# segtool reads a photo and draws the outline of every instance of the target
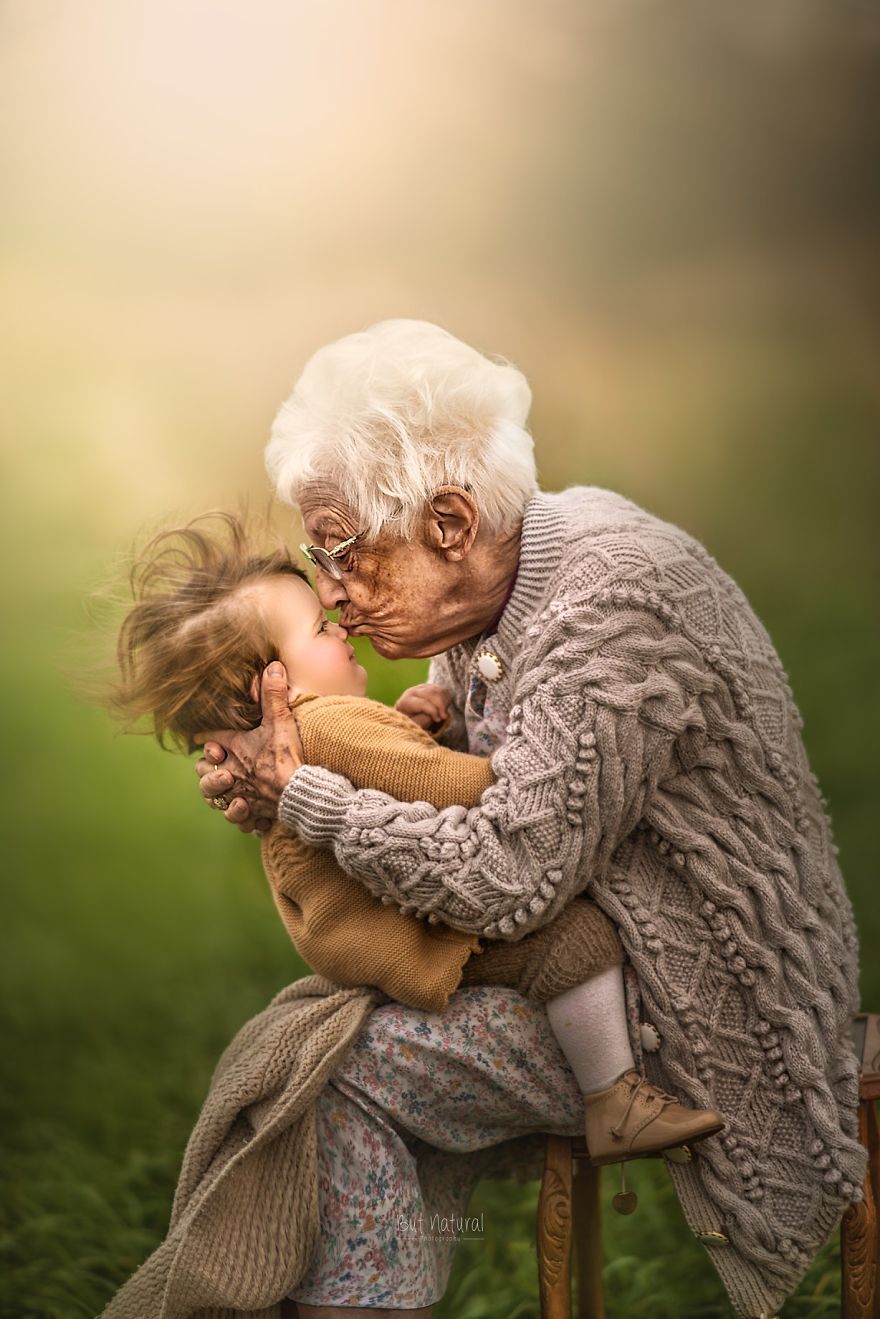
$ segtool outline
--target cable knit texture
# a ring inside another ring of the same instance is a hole
[[[483,956],[478,936],[401,913],[387,896],[381,901],[339,867],[330,851],[310,845],[281,827],[274,828],[262,844],[263,863],[276,906],[298,952],[313,970],[342,986],[373,985],[400,1003],[430,1011],[441,1011],[462,979],[462,968],[467,964],[467,984],[504,984],[542,1002],[623,959],[613,924],[591,901],[577,900],[564,909],[552,923],[515,944],[497,944]],[[355,786],[369,785],[406,800],[425,800],[440,808],[455,803],[474,807],[495,778],[488,760],[444,748],[406,716],[368,699],[336,695],[300,698],[294,705],[305,758],[333,770],[342,769]]]
[[[827,817],[800,735],[801,720],[774,646],[741,591],[697,541],[614,493],[578,487],[558,495],[537,495],[526,512],[517,582],[490,646],[505,666],[492,701],[507,712],[507,738],[493,758],[496,781],[475,808],[406,804],[313,765],[297,770],[284,793],[279,817],[308,841],[331,844],[342,867],[409,912],[434,915],[455,928],[513,941],[545,924],[584,888],[615,922],[638,977],[644,1012],[662,1036],[662,1049],[645,1060],[650,1079],[695,1106],[720,1108],[728,1125],[723,1134],[704,1143],[690,1165],[670,1168],[687,1220],[696,1234],[719,1233],[707,1247],[739,1315],[756,1316],[779,1309],[860,1190],[866,1155],[857,1140],[857,1065],[848,1032],[857,1003],[857,940]],[[479,643],[468,643],[434,661],[431,678],[450,687],[460,716]]]
[[[595,903],[583,898],[574,898],[552,922],[516,942],[497,940],[488,941],[481,956],[469,958],[462,968],[461,983],[465,985],[492,985],[509,987],[536,1002],[545,1003],[604,970],[623,964],[623,950],[613,924]]]

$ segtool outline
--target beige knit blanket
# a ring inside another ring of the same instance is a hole
[[[379,990],[342,988],[314,974],[283,989],[265,1010],[244,1025],[219,1060],[205,1103],[186,1148],[167,1237],[103,1310],[103,1319],[201,1319],[280,1319],[278,1300],[298,1286],[318,1241],[317,1165],[314,1102],[373,1009],[388,999]]]

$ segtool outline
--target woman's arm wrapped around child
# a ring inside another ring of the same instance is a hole
[[[297,950],[312,969],[342,985],[373,984],[394,999],[417,1008],[439,1012],[460,984],[504,985],[542,1003],[624,959],[613,923],[588,899],[577,897],[549,923],[516,942],[487,940],[431,920],[423,921],[392,904],[383,903],[337,865],[331,851],[311,847],[278,825],[263,841],[263,862],[275,902]],[[409,718],[376,702],[357,697],[329,696],[299,700],[295,710],[307,760],[344,775],[357,787],[373,788],[408,801],[426,801],[437,809],[450,805],[475,806],[494,779],[489,760],[444,748]]]

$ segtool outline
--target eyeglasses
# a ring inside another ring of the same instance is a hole
[[[339,581],[345,579],[342,569],[336,560],[342,557],[357,541],[363,533],[356,533],[355,535],[341,542],[330,550],[314,545],[301,544],[300,549],[305,556],[312,564]]]

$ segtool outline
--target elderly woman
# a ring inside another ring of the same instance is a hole
[[[279,495],[302,513],[321,602],[386,658],[432,656],[426,709],[443,688],[451,708],[446,744],[492,757],[496,780],[473,809],[402,802],[305,763],[281,676],[265,679],[264,723],[252,733],[211,736],[199,767],[202,794],[243,830],[265,830],[276,818],[310,843],[332,849],[340,865],[382,899],[426,919],[495,939],[516,940],[550,921],[575,895],[587,892],[618,926],[637,988],[632,1026],[648,1078],[695,1107],[720,1109],[727,1126],[690,1164],[669,1167],[687,1220],[707,1249],[740,1316],[758,1316],[778,1309],[860,1190],[865,1156],[856,1136],[856,1064],[847,1033],[856,1002],[857,940],[818,786],[806,760],[797,708],[772,643],[739,589],[697,541],[614,493],[588,486],[550,495],[538,491],[527,419],[531,394],[522,374],[423,322],[388,321],[323,348],[310,360],[276,421],[266,458]],[[302,1316],[425,1314],[443,1292],[450,1262],[449,1243],[431,1238],[427,1209],[461,1212],[494,1147],[531,1132],[579,1130],[576,1086],[540,1008],[503,988],[464,986],[439,1015],[386,1003],[377,1007],[318,1099],[321,1242],[294,1295]]]

